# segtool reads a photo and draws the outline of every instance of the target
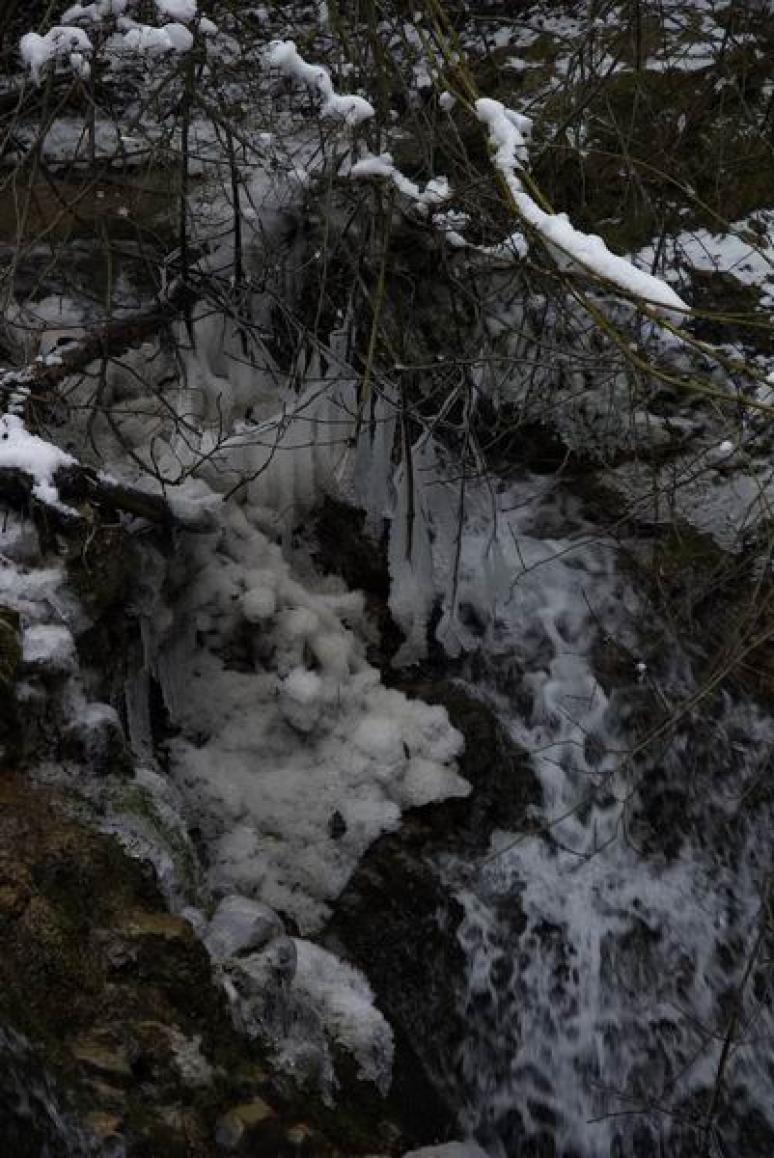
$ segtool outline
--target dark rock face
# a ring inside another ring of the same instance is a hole
[[[271,1072],[260,1046],[234,1030],[224,994],[214,980],[209,955],[186,921],[168,912],[150,866],[128,856],[115,841],[63,816],[63,800],[6,773],[0,782],[0,1152],[22,1158],[126,1155],[130,1158],[208,1158],[218,1154],[256,1155],[268,1158],[403,1152],[412,1140],[388,1123],[395,1109],[372,1092],[369,1103],[350,1095],[350,1082],[342,1089],[342,1109],[328,1110],[313,1091],[302,1091]]]
[[[209,959],[186,922],[167,913],[149,867],[126,856],[115,842],[62,818],[53,797],[7,777],[0,781],[0,1021],[32,1041],[52,1078],[61,1077],[85,1126],[106,1148],[109,1140],[126,1142],[130,1153],[140,1154],[151,1141],[168,1153],[205,1154],[220,1091],[213,1075],[216,1066],[228,1057],[249,1063],[249,1051],[240,1049],[231,1029],[223,997],[212,982]],[[9,1069],[4,1080],[5,1116],[23,1121],[23,1106],[14,1111]],[[30,1108],[36,1129],[44,1128],[49,1116]],[[171,1118],[173,1106],[187,1119],[185,1129]],[[189,1133],[192,1140],[188,1151],[183,1144]]]
[[[467,1031],[458,992],[463,978],[464,957],[456,936],[462,914],[451,884],[444,880],[443,860],[462,854],[468,863],[485,852],[492,828],[524,829],[528,807],[539,802],[539,787],[524,755],[517,750],[489,708],[452,683],[426,681],[403,685],[404,691],[445,707],[454,725],[462,731],[467,742],[460,770],[473,786],[471,796],[419,809],[406,816],[398,832],[385,836],[372,846],[338,903],[334,917],[325,933],[330,946],[341,949],[364,970],[397,1037],[393,1095],[418,1134],[431,1141],[456,1134],[456,1111],[450,1091],[455,1088],[454,1073],[459,1046]]]

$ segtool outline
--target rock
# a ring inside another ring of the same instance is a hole
[[[22,646],[20,636],[20,616],[16,611],[6,607],[0,607],[0,686],[5,694],[13,688],[18,668],[22,658]]]
[[[180,912],[181,917],[187,921],[191,926],[198,939],[203,941],[208,924],[207,919],[201,909],[187,904]]]
[[[286,984],[292,981],[297,969],[297,951],[295,942],[292,938],[283,935],[274,939],[264,951],[243,958],[245,971],[259,985],[265,978],[273,984]]]
[[[164,912],[156,912],[137,909],[124,916],[116,930],[123,936],[134,939],[159,938],[166,940],[193,940],[193,934],[190,924],[183,918]]]
[[[249,1102],[232,1108],[220,1118],[216,1126],[215,1139],[218,1144],[229,1150],[236,1149],[242,1142],[246,1134],[254,1131],[264,1123],[275,1117],[275,1112],[263,1099],[256,1097]]]
[[[267,1027],[273,1027],[280,1033],[280,1028],[288,1019],[288,990],[297,969],[297,949],[293,939],[284,935],[273,940],[263,951],[229,959],[226,964],[227,973],[240,1022],[248,1032],[266,1032]]]
[[[294,1125],[287,1130],[285,1136],[289,1144],[297,1151],[302,1151],[305,1147],[309,1147],[314,1142],[315,1133],[309,1126],[303,1123],[299,1123]]]
[[[342,838],[347,833],[347,825],[345,820],[340,811],[336,808],[331,816],[328,827],[329,833],[332,839],[337,840]]]
[[[18,724],[15,686],[22,655],[20,616],[15,610],[0,606],[0,744],[6,745],[13,740],[18,732]]]
[[[243,1123],[230,1111],[218,1121],[215,1133],[215,1141],[218,1146],[226,1150],[234,1150],[241,1144],[245,1131]]]
[[[242,1133],[245,1154],[289,1156],[297,1153],[285,1135],[300,1122],[308,1123],[314,1137],[299,1151],[323,1158],[399,1152],[408,1145],[397,1127],[389,1147],[380,1143],[382,1121],[398,1122],[398,1108],[375,1095],[333,1108],[324,1106],[311,1087],[301,1091],[293,1080],[273,1073],[264,1048],[236,1032],[222,988],[214,983],[211,958],[185,919],[168,914],[151,867],[128,856],[115,840],[62,816],[59,797],[8,773],[0,777],[0,883],[6,911],[0,910],[0,1153],[19,1158],[91,1153],[84,1139],[88,1114],[100,1158],[151,1158],[213,1158],[227,1149],[215,1141],[216,1122]],[[283,934],[250,955],[226,960],[251,986],[271,985],[275,996],[285,994],[296,964],[294,943]],[[35,1047],[10,1045],[2,1027],[11,1026]],[[75,1139],[69,1149],[59,1143],[62,1136]],[[244,966],[258,970],[250,979]]]
[[[121,1128],[124,1122],[120,1115],[106,1111],[96,1111],[86,1115],[84,1121],[89,1132],[96,1136],[102,1144],[112,1141],[118,1141],[121,1136]]]
[[[31,890],[28,884],[22,880],[16,879],[9,879],[0,867],[0,920],[4,919],[13,920],[22,915],[31,897]]]
[[[238,1117],[248,1129],[257,1125],[269,1118],[274,1116],[274,1110],[264,1101],[260,1098],[256,1097],[249,1102],[235,1108],[231,1113]]]
[[[132,1077],[132,1062],[138,1051],[131,1051],[115,1032],[108,1029],[90,1031],[74,1041],[69,1049],[73,1058],[87,1069],[112,1081],[130,1081]]]
[[[44,1155],[54,1158],[67,1158],[94,1153],[93,1146],[89,1147],[84,1131],[75,1125],[62,1089],[51,1077],[38,1051],[22,1036],[0,1026],[0,1137],[3,1155],[9,1158],[40,1158]]]
[[[217,960],[249,953],[262,948],[275,938],[284,934],[284,927],[277,913],[267,905],[240,895],[231,895],[221,900],[204,935],[204,942],[211,955]]]

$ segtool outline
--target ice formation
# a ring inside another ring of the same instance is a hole
[[[296,939],[297,957],[295,988],[318,1014],[334,1040],[353,1055],[358,1065],[359,1076],[374,1083],[385,1095],[389,1086],[394,1050],[392,1031],[381,1013],[375,1008],[372,990],[362,973],[311,941]]]
[[[149,658],[161,683],[172,720],[182,731],[170,742],[171,772],[210,848],[210,884],[218,892],[246,893],[293,917],[303,932],[319,927],[364,850],[381,833],[397,826],[401,810],[470,791],[453,764],[463,742],[441,708],[424,705],[382,685],[378,674],[366,661],[358,635],[363,613],[361,597],[330,584],[302,582],[275,545],[235,506],[216,532],[198,536],[187,557],[185,583],[175,602],[175,622],[170,626],[165,608],[148,628]]]

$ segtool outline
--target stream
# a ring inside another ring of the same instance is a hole
[[[546,479],[529,479],[498,494],[497,540],[502,572],[510,576],[468,675],[469,691],[492,705],[515,742],[529,753],[544,796],[534,814],[536,834],[493,831],[488,854],[474,864],[452,855],[444,859],[443,874],[465,914],[456,934],[467,964],[458,1003],[468,1024],[457,1065],[463,1125],[492,1158],[523,1156],[765,1155],[774,1149],[773,1053],[767,898],[771,868],[771,803],[759,786],[770,766],[774,721],[751,701],[719,692],[703,702],[691,664],[678,643],[639,643],[650,612],[628,576],[618,570],[614,546],[584,521],[575,502]],[[470,519],[463,542],[462,586],[468,599],[475,595],[476,560],[485,551],[490,521]]]

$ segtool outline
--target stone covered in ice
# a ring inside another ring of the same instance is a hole
[[[264,947],[275,938],[283,934],[284,927],[277,913],[267,905],[236,894],[225,897],[220,903],[204,935],[204,942],[211,955],[218,960],[251,952]]]

